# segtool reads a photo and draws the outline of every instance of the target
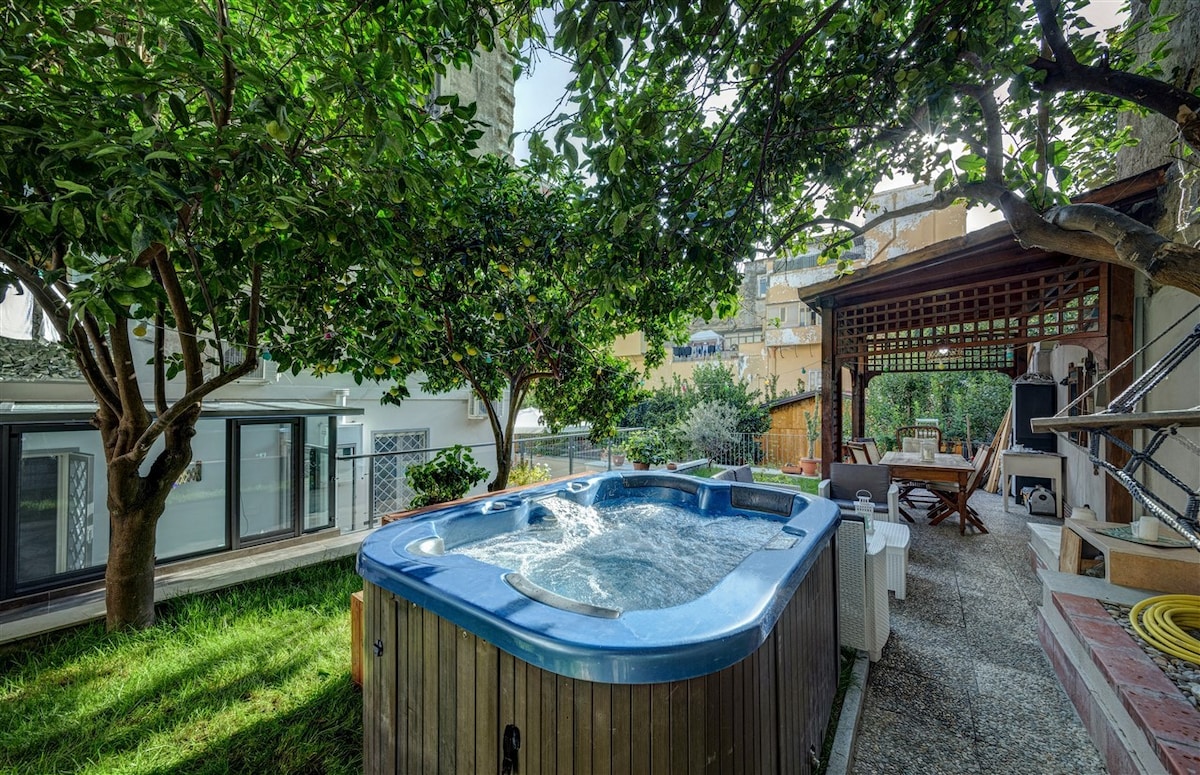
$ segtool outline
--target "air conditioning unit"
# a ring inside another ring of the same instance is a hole
[[[231,347],[224,350],[223,361],[226,369],[237,367],[245,361],[245,351],[239,348]],[[266,382],[266,361],[260,357],[254,370],[238,379],[237,382]],[[207,364],[206,370],[210,378],[216,376],[219,372],[215,364]]]

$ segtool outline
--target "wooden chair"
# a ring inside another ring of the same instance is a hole
[[[937,445],[939,452],[941,447],[941,431],[939,427],[928,425],[898,427],[896,432],[897,448],[903,451],[919,451],[919,444],[922,439],[933,439]],[[928,490],[927,483],[923,481],[913,480],[905,480],[900,482],[900,499],[901,503],[911,508],[925,508],[937,505],[939,501],[935,496],[925,497],[920,497],[913,494],[919,490]],[[901,513],[908,521],[914,521],[913,517],[907,510],[902,508]],[[905,439],[913,440],[912,444],[916,449],[905,450]]]
[[[993,447],[986,445],[981,445],[973,458],[974,468],[968,478],[966,486],[968,502],[967,507],[968,512],[976,519],[980,520],[980,515],[969,503],[969,498],[982,485],[986,478],[985,472],[989,470],[993,455]],[[932,482],[927,487],[940,501],[928,512],[931,519],[942,518],[950,512],[957,509],[958,497],[958,489],[957,485],[945,482]],[[960,514],[960,520],[965,518]]]
[[[854,442],[862,445],[867,455],[867,462],[870,464],[878,464],[881,458],[881,454],[875,439],[872,437],[856,438]]]
[[[877,461],[872,461],[865,445],[860,442],[845,442],[844,446],[849,454],[850,462],[857,464],[871,464]]]
[[[939,452],[941,450],[942,436],[940,428],[933,426],[904,426],[897,428],[896,432],[897,444],[897,448],[904,451],[904,439],[908,438],[920,440],[927,439],[932,439],[936,440]]]

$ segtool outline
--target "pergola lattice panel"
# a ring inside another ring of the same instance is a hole
[[[917,294],[860,302],[837,308],[837,359],[864,358],[871,372],[896,371],[1007,369],[1012,365],[1008,347],[1048,339],[1066,339],[1098,336],[1104,333],[1107,266],[1085,263],[1066,266],[1056,272],[1037,271]]]
[[[899,372],[974,371],[1011,371],[1015,365],[1012,347],[996,346],[950,349],[945,353],[929,350],[899,353],[883,356],[871,356],[866,359],[866,371],[870,373]]]

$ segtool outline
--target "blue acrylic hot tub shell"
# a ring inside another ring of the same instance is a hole
[[[556,483],[433,511],[384,526],[367,537],[359,550],[358,570],[364,579],[432,612],[533,665],[558,674],[589,681],[615,683],[658,683],[707,675],[741,661],[760,646],[821,551],[830,543],[838,521],[838,507],[824,499],[766,486],[704,480],[681,475],[650,473],[609,473]],[[765,515],[743,504],[764,498],[787,537],[797,539],[790,548],[762,549],[751,554],[710,591],[689,603],[664,609],[624,611],[614,618],[603,618],[544,604],[517,591],[504,578],[509,571],[459,554],[438,555],[421,549],[443,543],[448,548],[517,529],[538,513],[537,501],[553,494],[587,504],[613,497],[644,497],[698,509],[701,513]]]

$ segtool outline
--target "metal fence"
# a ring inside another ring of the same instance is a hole
[[[336,470],[337,522],[343,531],[374,527],[385,514],[407,508],[410,493],[406,485],[407,470],[410,465],[431,460],[443,447],[401,450],[338,457]],[[613,438],[598,443],[591,441],[585,433],[548,434],[522,437],[515,440],[512,447],[512,464],[544,467],[550,478],[618,470],[632,470],[633,464],[623,450],[631,435],[643,428],[621,428]],[[793,432],[769,432],[764,434],[739,434],[718,446],[703,451],[670,434],[661,434],[667,460],[681,462],[705,458],[718,465],[751,465],[776,468],[788,463],[798,463],[809,449],[805,434]],[[486,465],[492,464],[494,443],[467,444],[479,463]]]

